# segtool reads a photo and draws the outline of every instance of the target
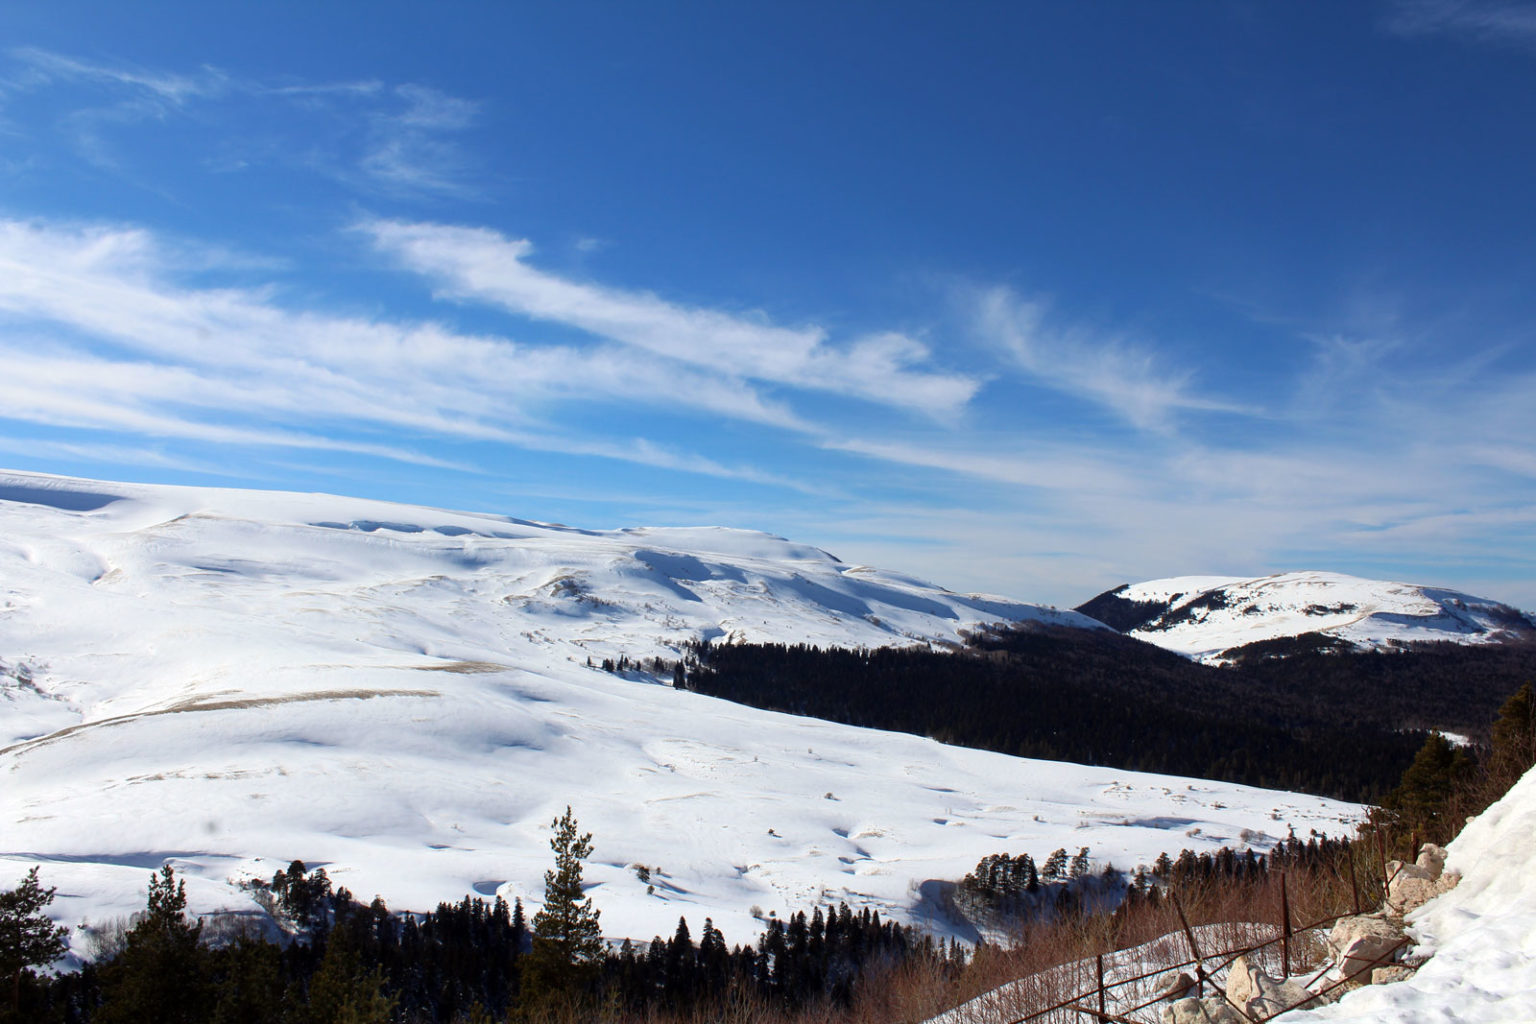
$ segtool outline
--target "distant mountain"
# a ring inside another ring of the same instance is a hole
[[[1358,578],[1336,573],[1303,571],[1251,579],[1199,576],[1176,577],[1120,586],[1081,605],[1077,610],[1133,637],[1202,661],[1230,660],[1241,647],[1293,638],[1312,637],[1316,645],[1365,650],[1439,641],[1480,644],[1536,638],[1536,618],[1511,606],[1447,589]]]
[[[952,646],[988,623],[1021,624],[1123,641],[1081,614],[954,592],[898,574],[844,564],[822,550],[764,534],[712,528],[596,530],[327,495],[133,485],[0,472],[0,886],[39,864],[70,927],[142,910],[147,872],[170,858],[196,911],[255,909],[241,882],[302,859],[366,901],[381,893],[395,909],[427,909],[470,892],[540,902],[551,821],[569,805],[596,845],[587,876],[608,934],[646,938],[710,916],[732,942],[750,938],[759,914],[840,899],[909,921],[933,920],[925,882],[960,877],[988,853],[1090,847],[1096,860],[1128,868],[1168,850],[1267,843],[1288,829],[1338,831],[1353,806],[1287,792],[1034,760],[745,707],[673,687],[663,665],[697,642],[755,641],[851,648]]]

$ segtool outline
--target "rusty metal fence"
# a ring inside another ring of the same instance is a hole
[[[1106,980],[1104,953],[1094,959],[1096,979],[1092,985],[1022,1016],[1012,1018],[1008,1024],[1053,1024],[1084,1019],[1115,1024],[1149,1024],[1149,1018],[1135,1016],[1169,1000],[1190,995],[1203,997],[1207,988],[1223,998],[1243,1020],[1261,1020],[1231,1000],[1217,978],[1240,957],[1247,956],[1263,961],[1263,954],[1280,946],[1282,978],[1290,976],[1285,964],[1290,958],[1292,945],[1301,936],[1316,933],[1349,914],[1336,915],[1292,928],[1282,928],[1282,933],[1265,941],[1203,952],[1180,908],[1181,928],[1190,953],[1185,957],[1133,975]],[[1405,937],[1379,956],[1316,991],[1311,989],[1333,965],[1325,964],[1307,980],[1308,996],[1273,1011],[1277,1013],[1327,1000],[1329,995],[1379,966],[1390,963],[1409,940]],[[1165,989],[1143,998],[1153,979],[1186,969],[1193,968],[1194,976],[1190,987],[1172,996]],[[1140,989],[1128,999],[1116,998],[1116,1002],[1130,1002],[1111,1011],[1108,1006],[1111,995],[1119,995],[1124,989]]]
[[[1322,954],[1322,931],[1345,917],[1361,914],[1361,895],[1352,857],[1348,860],[1353,910],[1293,926],[1285,876],[1280,875],[1281,912],[1278,924],[1232,923],[1204,927],[1225,928],[1232,934],[1248,933],[1249,940],[1204,951],[1175,893],[1170,895],[1181,929],[1151,942],[1051,968],[1009,984],[1007,1001],[1014,1006],[1039,1006],[1022,1015],[1002,1015],[994,1008],[984,1016],[1012,1024],[1081,1024],[1083,1018],[1105,1024],[1153,1024],[1159,1018],[1151,1012],[1158,1004],[1190,995],[1204,997],[1208,988],[1230,1005],[1241,1020],[1263,1020],[1232,1000],[1218,979],[1240,956],[1269,971],[1278,968],[1280,979],[1289,979],[1298,952]],[[1332,994],[1394,960],[1409,941],[1405,936],[1378,957],[1357,964],[1349,973],[1313,990],[1334,965],[1326,961],[1304,981],[1309,994],[1293,1003],[1272,1010],[1268,1016],[1327,1001]],[[1161,966],[1126,976],[1106,973],[1106,958],[1145,949],[1138,962],[1154,959]],[[1166,985],[1155,991],[1152,980],[1191,968],[1194,975],[1185,989],[1171,993]],[[1383,905],[1393,877],[1387,872],[1385,840],[1380,845]],[[945,1017],[965,1022],[969,1016],[961,1007]],[[1070,985],[1074,987],[1070,996],[1052,998]],[[1184,955],[1176,959],[1178,945],[1184,946]],[[1418,845],[1416,836],[1410,846],[1416,854]]]

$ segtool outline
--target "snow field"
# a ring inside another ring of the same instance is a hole
[[[781,913],[839,899],[948,931],[918,896],[923,881],[959,878],[987,853],[1091,848],[1096,861],[1129,868],[1162,852],[1240,844],[1242,832],[1337,831],[1358,809],[1335,801],[1229,785],[1006,757],[899,735],[765,712],[675,690],[641,673],[611,674],[587,667],[587,659],[670,657],[695,637],[854,645],[954,642],[963,630],[1006,619],[1102,628],[1074,613],[947,591],[906,577],[842,564],[823,552],[762,534],[708,528],[601,532],[329,496],[123,485],[0,473],[0,881],[38,863],[64,923],[98,922],[140,909],[148,873],[168,858],[185,878],[194,911],[252,910],[238,883],[302,859],[365,901],[380,893],[396,909],[426,910],[470,892],[539,902],[551,821],[569,804],[596,847],[586,873],[607,935],[645,939],[709,917],[735,943],[761,930],[752,908]],[[650,894],[635,867],[653,868]]]

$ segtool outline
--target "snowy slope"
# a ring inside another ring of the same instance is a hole
[[[736,638],[850,645],[950,641],[977,623],[1022,619],[1099,628],[1073,613],[950,592],[895,574],[844,565],[823,552],[762,534],[713,529],[596,531],[331,496],[121,485],[13,473],[0,478],[0,883],[39,862],[69,924],[138,909],[148,871],[169,856],[186,876],[196,910],[251,906],[234,884],[301,858],[366,900],[380,892],[397,908],[426,909],[470,891],[537,901],[549,861],[548,822],[570,804],[597,847],[588,873],[607,933],[645,938],[710,915],[734,942],[753,934],[752,907],[782,911],[825,896],[922,921],[924,880],[959,877],[987,852],[1087,847],[1125,867],[1166,850],[1237,842],[1240,832],[1331,829],[1354,808],[1322,799],[1104,769],[1032,761],[755,710],[588,667],[587,658],[671,656],[689,638]],[[635,875],[639,864],[653,867],[654,894]]]
[[[1178,577],[1122,586],[1079,607],[1144,641],[1202,660],[1216,660],[1224,650],[1260,641],[1317,633],[1366,649],[1398,642],[1433,641],[1488,643],[1518,637],[1536,637],[1536,619],[1510,606],[1445,589],[1366,579],[1334,573],[1310,571],[1278,574],[1255,579],[1200,576]]]
[[[1449,846],[1446,870],[1462,872],[1461,884],[1412,913],[1408,919],[1418,954],[1433,954],[1414,976],[1399,983],[1363,988],[1318,1011],[1290,1013],[1274,1019],[1290,1024],[1314,1021],[1389,1022],[1396,1024],[1527,1024],[1536,1019],[1536,773],[1528,772],[1507,795],[1472,821]]]

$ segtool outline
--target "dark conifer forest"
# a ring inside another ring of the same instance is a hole
[[[772,710],[927,736],[940,741],[1022,756],[1200,777],[1361,801],[1376,801],[1395,786],[1432,728],[1453,731],[1481,741],[1502,700],[1536,673],[1536,646],[1525,644],[1474,646],[1436,644],[1376,653],[1347,652],[1306,637],[1231,651],[1233,665],[1210,667],[1120,634],[1056,628],[994,630],[972,637],[965,651],[947,652],[924,649],[826,650],[805,646],[723,645],[696,648],[673,672],[674,682],[698,692]]]
[[[277,890],[298,891],[299,902],[279,893],[273,913],[295,930],[280,943],[253,933],[216,943],[184,913],[184,889],[167,868],[151,882],[151,907],[98,963],[58,976],[19,974],[14,1006],[0,1004],[0,1022],[71,1024],[118,1021],[253,1024],[490,1024],[517,1010],[531,1015],[550,1008],[530,996],[531,930],[520,905],[469,897],[426,914],[392,915],[380,898],[366,906],[296,862],[299,873],[279,873]],[[711,922],[680,919],[672,936],[602,950],[592,974],[544,996],[544,1000],[599,997],[608,1015],[630,1019],[703,1010],[735,1000],[790,1010],[808,1005],[845,1006],[867,972],[920,963],[942,972],[964,965],[961,950],[865,909],[840,904],[769,918],[757,941],[731,946]]]

